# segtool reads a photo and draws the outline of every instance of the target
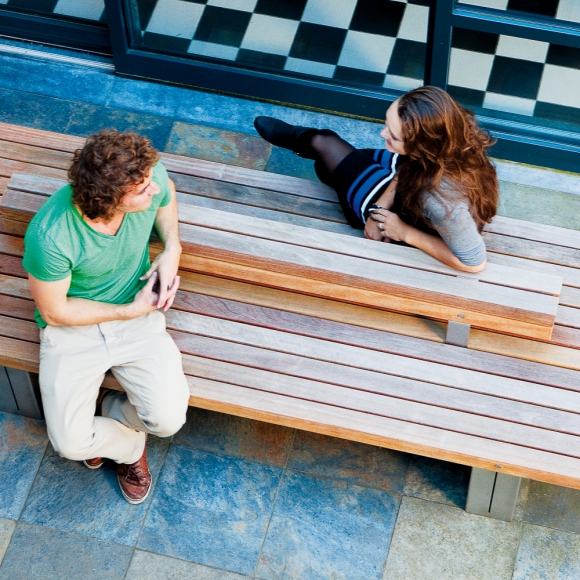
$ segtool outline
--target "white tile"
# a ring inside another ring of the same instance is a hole
[[[447,82],[451,85],[478,90],[486,90],[492,69],[494,59],[494,55],[473,52],[455,48],[451,49],[449,78]]]
[[[518,59],[544,63],[546,59],[549,43],[536,41],[522,38],[518,38],[504,35],[500,35],[496,51],[496,55]]]
[[[539,101],[566,106],[580,108],[580,70],[552,65],[545,65],[537,99]]]
[[[81,1],[77,0],[58,0],[53,13],[92,20],[99,20],[104,10],[104,0],[85,0]]]
[[[483,104],[484,108],[513,113],[530,116],[532,117],[536,101],[533,99],[527,99],[494,93],[486,93]]]
[[[297,21],[256,14],[253,14],[250,21],[240,48],[287,56],[289,54],[299,22]]]
[[[230,60],[235,60],[239,49],[238,48],[204,41],[192,40],[188,49],[188,53],[223,59]]]
[[[195,31],[200,20],[205,7],[204,5],[180,0],[159,0],[152,15],[146,30],[153,33],[161,34],[190,39],[193,38]]]
[[[333,65],[315,62],[307,60],[288,57],[284,69],[290,71],[306,74],[329,78],[332,78],[336,67]]]
[[[580,0],[560,0],[556,16],[557,19],[580,23]]]
[[[347,29],[349,26],[358,0],[308,0],[301,21],[317,24]]]
[[[509,0],[459,0],[457,4],[464,4],[477,6],[481,7],[497,9],[502,10],[506,10]]]
[[[385,80],[383,87],[407,92],[423,85],[423,80],[408,77],[393,75],[386,75]]]
[[[9,0],[0,0],[0,4],[7,4]]]
[[[386,72],[391,56],[392,51],[396,40],[395,38],[380,36],[351,30],[347,34],[338,63],[338,65],[370,71],[384,73]]]
[[[208,0],[207,3],[208,6],[214,6],[243,11],[249,12],[253,12],[257,3],[257,0]]]
[[[397,36],[399,38],[420,42],[426,42],[427,38],[428,21],[429,13],[429,7],[412,4],[407,4],[404,14]]]

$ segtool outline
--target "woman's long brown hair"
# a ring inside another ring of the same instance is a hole
[[[402,122],[402,137],[408,161],[400,167],[397,189],[405,213],[423,217],[422,192],[438,192],[445,202],[445,189],[449,187],[463,194],[469,200],[472,214],[479,227],[491,221],[497,210],[498,200],[498,183],[495,169],[486,157],[486,151],[495,141],[488,132],[478,127],[474,114],[457,103],[444,90],[426,85],[402,96],[398,102],[398,112]]]

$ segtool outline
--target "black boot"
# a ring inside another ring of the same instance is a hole
[[[254,125],[259,135],[271,144],[288,149],[302,157],[310,159],[316,159],[316,154],[310,145],[310,140],[319,130],[311,128],[292,125],[271,117],[260,116],[254,119]]]

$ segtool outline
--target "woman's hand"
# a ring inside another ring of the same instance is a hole
[[[371,212],[365,226],[365,236],[370,239],[388,241],[392,240],[399,241],[406,241],[405,237],[408,231],[409,226],[404,222],[393,212],[383,209],[370,210]],[[378,237],[370,237],[367,233],[367,225],[370,231],[374,236],[378,233]],[[368,224],[374,224],[372,227]]]

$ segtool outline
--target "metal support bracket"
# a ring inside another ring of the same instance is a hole
[[[465,512],[490,517],[505,521],[512,521],[522,478],[473,467],[471,474]]]
[[[468,343],[471,326],[469,324],[452,321],[450,320],[447,327],[445,342],[452,345],[463,347],[467,347]]]

